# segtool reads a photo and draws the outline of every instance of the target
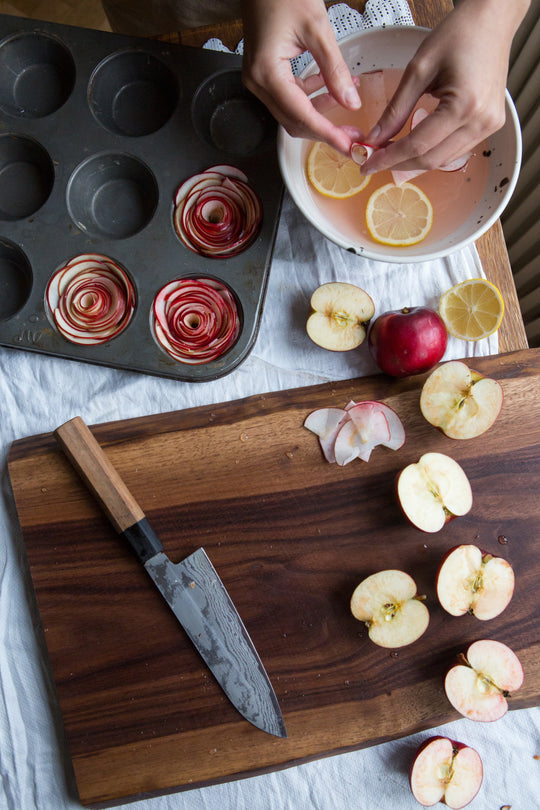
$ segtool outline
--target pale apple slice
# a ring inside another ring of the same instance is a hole
[[[441,606],[452,616],[460,616],[471,613],[481,620],[489,620],[499,615],[508,606],[514,591],[515,579],[512,567],[505,559],[484,552],[473,544],[465,544],[452,549],[448,554],[442,564],[437,577],[437,593]]]
[[[406,572],[391,569],[378,572],[367,577],[356,588],[351,598],[351,612],[355,618],[366,623],[370,639],[377,645],[388,648],[397,648],[413,643],[424,633],[428,626],[429,614],[427,607],[417,594],[417,588],[413,579]]]
[[[454,460],[445,454],[430,452],[421,456],[418,462],[409,465],[402,470],[397,479],[397,497],[406,516],[414,526],[426,532],[437,532],[449,521],[470,511],[473,501],[470,483],[462,467]]]
[[[385,415],[378,407],[378,402],[366,401],[354,405],[347,410],[348,419],[339,429],[336,437],[334,449],[336,461],[339,466],[343,466],[358,457],[367,462],[374,447],[380,444],[389,442],[391,437],[389,426]]]
[[[483,779],[483,767],[481,758],[477,751],[459,742],[441,736],[430,738],[423,743],[416,753],[410,773],[410,787],[415,798],[422,806],[429,807],[441,802],[453,810],[460,810],[468,805],[479,792]]]
[[[504,716],[508,709],[507,697],[520,688],[523,682],[523,671],[521,663],[513,651],[503,643],[493,640],[478,640],[469,647],[463,663],[458,664],[450,669],[445,679],[445,691],[450,702],[459,713],[475,721],[492,722]]]
[[[484,376],[470,368],[465,362],[452,360],[442,364],[434,370],[426,380],[423,386],[420,399],[420,408],[423,415],[428,422],[438,428],[447,436],[454,439],[468,439],[481,435],[493,425],[500,413],[503,402],[503,389],[498,381]]]
[[[332,463],[336,462],[334,447],[337,434],[340,427],[344,420],[349,417],[344,409],[329,407],[315,410],[308,415],[304,422],[304,426],[319,437],[320,444],[324,455],[328,462]]]
[[[365,340],[367,327],[375,312],[374,303],[369,294],[357,286],[344,282],[329,282],[317,288],[311,296],[311,304],[312,312],[307,321],[306,327],[307,333],[312,341],[323,348],[333,351],[348,351],[357,347]]]

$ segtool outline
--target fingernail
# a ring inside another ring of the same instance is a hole
[[[367,141],[370,145],[371,144],[377,140],[381,133],[381,128],[377,123],[370,132],[367,137]]]
[[[361,101],[357,91],[354,86],[349,86],[345,91],[344,95],[344,99],[348,107],[353,109],[357,109],[361,107]]]

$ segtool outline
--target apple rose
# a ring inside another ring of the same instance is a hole
[[[50,280],[46,292],[46,300],[58,331],[68,340],[74,343],[84,345],[94,345],[106,342],[122,332],[129,323],[135,309],[135,291],[133,285],[124,269],[110,258],[99,254],[83,254],[75,257],[57,271]]]
[[[168,354],[180,362],[191,364],[202,364],[215,359],[232,347],[240,331],[240,324],[236,302],[231,292],[221,282],[208,278],[186,278],[172,281],[163,287],[155,298],[153,308],[155,334],[159,343]]]
[[[257,235],[262,219],[262,208],[259,198],[249,184],[247,176],[240,170],[228,165],[212,167],[184,181],[175,194],[174,224],[176,232],[185,246],[195,252],[208,257],[221,258],[235,256],[250,245]]]

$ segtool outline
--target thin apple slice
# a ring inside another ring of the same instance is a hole
[[[520,661],[513,651],[503,643],[493,640],[478,640],[469,647],[463,663],[458,664],[450,669],[445,678],[445,692],[450,702],[456,710],[464,716],[476,721],[487,722],[495,721],[505,715],[508,709],[507,697],[520,688],[523,682],[523,671]]]
[[[472,508],[472,491],[466,474],[457,462],[445,454],[431,452],[421,456],[418,462],[409,465],[402,470],[397,479],[397,496],[402,509],[412,524],[423,531],[432,533],[441,530],[444,525],[455,517],[465,515]]]
[[[450,615],[459,616],[471,613],[481,620],[489,620],[499,615],[508,605],[513,595],[515,579],[512,567],[505,559],[484,552],[473,544],[463,544],[451,550],[442,563],[437,579],[437,594],[441,605]]]
[[[423,415],[429,423],[437,427],[450,438],[459,439],[473,438],[482,434],[494,424],[501,410],[503,401],[503,389],[498,381],[484,376],[470,368],[465,362],[455,360],[444,363],[434,370],[426,380],[423,386],[420,399],[420,408]]]
[[[483,767],[481,758],[475,750],[459,742],[441,736],[428,739],[419,748],[414,759],[410,776],[410,787],[415,798],[422,806],[429,807],[441,802],[453,810],[459,810],[467,806],[477,794],[483,781]]]
[[[354,405],[347,410],[348,419],[340,428],[336,437],[334,450],[337,463],[342,466],[350,462],[355,458],[359,458],[367,462],[374,447],[382,443],[389,442],[391,437],[387,419],[376,402],[366,401]]]
[[[306,323],[307,334],[312,341],[323,348],[333,351],[348,351],[357,347],[365,340],[367,327],[375,312],[374,303],[369,294],[357,286],[344,282],[329,282],[317,288],[312,294],[310,303],[312,311]]]
[[[334,447],[337,434],[340,427],[343,422],[347,417],[347,412],[343,409],[329,407],[318,409],[310,413],[304,422],[304,426],[319,437],[320,444],[324,455],[328,462],[332,463],[336,462]]]
[[[377,645],[388,648],[397,648],[413,643],[426,631],[429,621],[429,611],[417,593],[417,588],[413,578],[403,571],[391,569],[378,572],[367,577],[356,588],[351,597],[351,612],[355,618],[366,623],[369,629],[369,637]]]

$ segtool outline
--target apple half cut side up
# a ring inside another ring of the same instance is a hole
[[[387,648],[397,648],[413,643],[425,632],[429,623],[429,612],[422,599],[417,594],[417,588],[413,579],[403,571],[390,569],[378,572],[369,576],[360,583],[353,592],[350,605],[353,617],[367,625],[370,639],[379,646]]]
[[[494,640],[487,639],[474,642],[468,649],[463,662],[450,669],[446,676],[444,685],[446,694],[453,707],[462,715],[474,721],[491,722],[503,717],[508,709],[507,698],[521,687],[523,680],[523,668],[516,654],[504,644]]]
[[[307,334],[314,343],[328,350],[335,351],[348,351],[356,348],[365,340],[367,327],[375,312],[375,307],[372,299],[364,290],[346,282],[329,282],[317,288],[313,293],[310,301],[311,311],[306,324]]]
[[[459,810],[467,806],[479,792],[483,779],[483,767],[481,758],[477,751],[463,744],[444,737],[432,737],[422,744],[415,755],[410,774],[410,786],[415,799],[423,806],[430,807],[441,801],[453,810]]]
[[[434,370],[426,380],[423,386],[420,399],[420,408],[424,418],[450,438],[457,439],[473,438],[486,432],[495,422],[501,411],[504,397],[502,387],[498,381],[484,376],[475,371],[462,361],[447,361]]]
[[[490,620],[502,613],[511,600],[515,585],[515,576],[511,565],[505,559],[484,552],[475,545],[460,545],[450,551],[444,560],[439,571],[436,585],[438,598],[441,605],[450,615],[460,616],[470,613],[480,620]]]
[[[471,487],[465,472],[457,462],[444,454],[432,452],[421,456],[418,462],[408,465],[398,475],[396,488],[398,501],[405,515],[413,525],[424,532],[433,533],[442,529],[444,525],[455,517],[467,514],[471,509],[473,500]]]

